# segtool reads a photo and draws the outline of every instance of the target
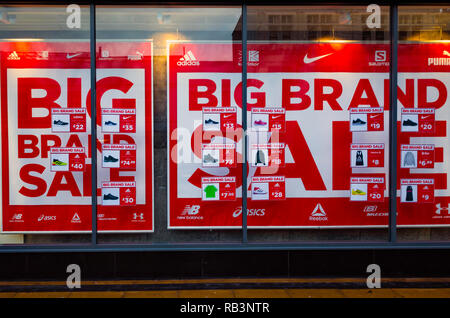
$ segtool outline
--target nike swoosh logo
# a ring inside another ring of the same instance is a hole
[[[124,120],[131,118],[133,116],[124,116],[123,119]]]
[[[68,53],[67,52],[66,58],[69,59],[73,58],[82,54],[83,53],[76,53],[71,55]]]
[[[231,116],[233,115],[225,115],[222,117],[227,118]]]
[[[328,54],[327,54],[319,56],[312,58],[308,58],[307,53],[304,57],[303,61],[305,64],[309,64],[316,61],[333,54],[335,53],[330,53]]]
[[[274,119],[281,117],[283,115],[278,115],[276,116],[271,117]]]
[[[371,119],[374,118],[378,117],[379,115],[380,114],[376,115],[371,115],[370,117]]]
[[[425,115],[427,116],[423,116],[422,119],[425,119],[431,116],[432,115]]]

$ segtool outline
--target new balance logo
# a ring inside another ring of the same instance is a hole
[[[197,60],[192,51],[188,51],[184,56],[180,58],[180,59],[177,63],[178,66],[199,66],[200,64]]]
[[[446,211],[447,214],[450,214],[450,202],[447,207],[441,207],[441,203],[437,203],[439,204],[436,204],[436,209],[435,213],[439,215],[441,215],[442,210],[443,211]]]
[[[327,215],[322,206],[319,202],[315,207],[311,214],[311,215],[309,218],[310,221],[327,221],[328,219]]]
[[[10,222],[23,222],[23,214],[17,213],[18,214],[14,214],[10,220]]]
[[[17,53],[16,51],[13,51],[8,57],[7,59],[10,60],[20,60],[20,58]]]
[[[181,215],[195,215],[199,213],[200,206],[198,205],[186,205],[186,206],[182,212]]]

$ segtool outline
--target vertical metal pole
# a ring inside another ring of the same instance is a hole
[[[92,224],[91,243],[96,246],[97,242],[97,147],[96,149],[97,141],[96,106],[96,21],[95,4],[91,2],[90,7],[90,44],[91,86],[91,156],[91,165],[92,169],[91,173],[92,181],[91,185],[92,189],[91,195],[92,197]]]
[[[390,73],[390,97],[389,140],[390,144],[389,151],[389,227],[389,240],[391,243],[395,243],[397,239],[396,231],[397,229],[397,111],[397,76],[398,54],[398,6],[393,4],[390,8],[390,46],[391,50]]]
[[[242,175],[242,243],[248,243],[247,234],[247,187],[248,189],[247,180],[247,7],[244,3],[242,6],[242,76],[242,126],[244,137],[242,140],[243,142],[243,152]]]

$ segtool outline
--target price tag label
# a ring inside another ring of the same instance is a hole
[[[434,203],[435,198],[434,193],[434,179],[400,179],[401,191],[401,203]]]
[[[234,142],[229,144],[202,144],[202,167],[236,167],[236,157],[237,159],[236,150],[236,146]]]
[[[384,109],[379,107],[375,108],[371,107],[366,107],[362,108],[350,108],[350,132],[361,132],[380,131],[384,131]]]
[[[51,113],[51,120],[52,124],[51,128],[52,132],[59,133],[79,133],[86,132],[86,108],[52,108]]]
[[[435,145],[401,145],[401,168],[434,168],[435,156]]]
[[[255,167],[281,166],[285,165],[285,143],[270,143],[268,144],[251,144],[251,165]]]
[[[237,111],[236,107],[202,107],[202,123],[203,131],[220,131],[235,130],[237,127]]]
[[[375,168],[384,167],[384,162],[385,154],[384,150],[385,146],[384,144],[351,144],[350,148],[351,160],[351,167],[354,168],[366,168],[364,167]]]
[[[429,108],[402,108],[401,115],[401,132],[417,132],[423,134],[430,134],[435,132],[435,109]]]
[[[102,182],[102,206],[132,206],[136,205],[136,182],[113,182],[109,181],[107,182]]]
[[[385,181],[385,177],[351,177],[350,182],[350,201],[356,201],[379,202],[384,202]]]
[[[251,190],[251,200],[286,200],[285,185],[285,176],[268,176],[266,177],[252,177]]]
[[[285,132],[286,126],[286,116],[285,109],[280,107],[267,107],[261,108],[257,107],[253,107],[251,115],[251,126],[253,130],[258,131],[270,131]]]
[[[50,148],[50,161],[51,171],[68,171],[72,172],[85,171],[85,160],[86,158],[85,149],[81,147],[62,147],[58,148],[56,147],[54,148]]]
[[[136,109],[125,109],[107,108],[103,108],[101,112],[102,112],[102,133],[136,133]]]
[[[136,154],[137,148],[136,144],[102,144],[102,168],[115,168],[135,170],[136,168]]]
[[[202,201],[232,201],[236,200],[236,177],[202,177]]]

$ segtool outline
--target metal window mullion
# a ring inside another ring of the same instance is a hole
[[[92,189],[91,192],[92,224],[91,243],[96,246],[97,242],[97,149],[97,145],[96,102],[96,19],[95,4],[91,2],[90,7],[90,57],[91,75],[90,79],[91,93],[91,185]]]
[[[245,3],[242,6],[242,74],[242,121],[243,139],[242,137],[243,145],[243,153],[242,174],[242,243],[248,243],[247,232],[247,187],[248,189],[247,180],[247,7]]]
[[[397,82],[398,48],[398,6],[393,4],[390,8],[390,48],[391,52],[390,69],[390,116],[389,121],[390,125],[389,130],[389,139],[390,145],[389,150],[389,242],[394,243],[397,241],[397,115],[398,111],[397,106]]]

